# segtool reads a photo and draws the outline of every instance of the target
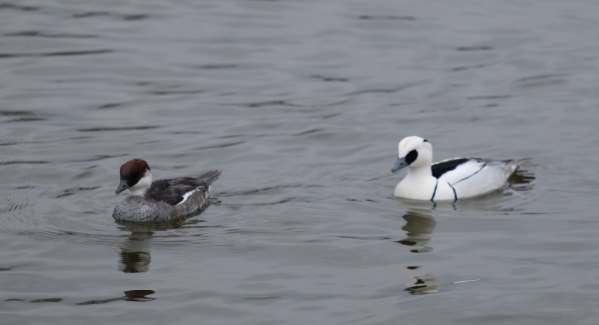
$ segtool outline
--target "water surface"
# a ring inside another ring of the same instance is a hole
[[[135,323],[158,324],[351,324],[598,324],[599,283],[598,198],[599,43],[595,42],[599,5],[594,1],[453,2],[451,6],[443,1],[132,1],[30,1],[0,2],[0,315],[3,324],[78,324]],[[526,159],[524,181],[497,195],[454,205],[414,205],[391,197],[398,178],[387,173],[395,158],[397,140],[416,133],[432,141],[438,160],[458,155]],[[176,229],[133,229],[115,224],[111,217],[119,164],[132,157],[147,158],[156,177],[187,175],[213,168],[224,170],[214,189],[219,202]]]

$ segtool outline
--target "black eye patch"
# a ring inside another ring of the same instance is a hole
[[[415,150],[411,150],[405,157],[405,161],[408,165],[415,161],[416,160],[418,156],[418,152]]]
[[[139,171],[134,171],[127,175],[122,175],[121,178],[127,181],[127,185],[130,187],[134,186],[140,179],[144,176],[145,172],[143,173]]]

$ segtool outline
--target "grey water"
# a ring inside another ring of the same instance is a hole
[[[0,324],[599,324],[599,222],[598,207],[599,121],[599,3],[595,1],[530,0],[526,1],[290,0],[123,1],[9,0],[0,3]],[[401,177],[389,174],[401,136],[425,136],[434,146],[436,160],[462,155],[502,159],[526,159],[522,171],[510,188],[485,198],[448,205],[414,204],[393,198],[392,190]],[[156,178],[190,175],[218,167],[224,173],[214,185],[214,202],[205,212],[177,228],[154,229],[119,226],[111,217],[120,163],[135,157],[147,159]]]

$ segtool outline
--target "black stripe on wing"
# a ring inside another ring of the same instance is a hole
[[[460,165],[472,159],[468,158],[458,158],[460,159],[455,159],[439,162],[431,166],[432,174],[435,178],[439,178],[444,174],[456,168]]]

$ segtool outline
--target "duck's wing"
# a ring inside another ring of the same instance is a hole
[[[181,203],[194,192],[207,192],[211,183],[220,175],[220,171],[214,170],[203,174],[198,177],[182,177],[169,179],[165,179],[154,181],[146,194],[147,198],[158,201],[163,201],[173,206]]]
[[[445,180],[451,184],[459,182],[470,177],[481,170],[485,166],[485,162],[483,159],[473,158],[454,158],[435,163],[431,167],[432,173],[435,178]]]
[[[461,158],[440,162],[432,166],[433,170],[437,164],[437,169],[442,171],[445,167],[445,172],[439,175],[438,179],[446,181],[457,193],[458,198],[463,198],[475,196],[487,193],[502,188],[505,184],[508,177],[514,172],[517,167],[516,162],[511,160],[491,160],[476,158]]]

